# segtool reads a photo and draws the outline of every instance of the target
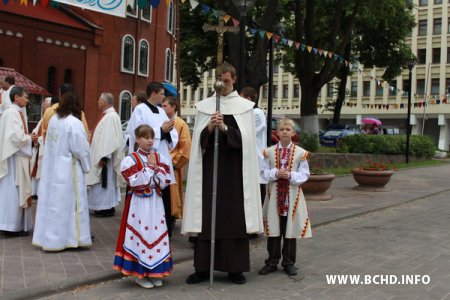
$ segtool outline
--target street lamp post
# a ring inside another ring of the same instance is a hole
[[[273,42],[274,36],[269,40],[269,60],[268,65],[269,63],[268,90],[268,96],[267,119],[267,146],[272,146],[272,119],[273,97],[273,75],[274,53],[274,40]],[[285,35],[284,34],[284,27],[280,22],[274,26],[273,30],[274,34],[281,36]]]
[[[239,38],[240,42],[239,57],[238,84],[238,88],[239,92],[244,87],[245,83],[245,62],[246,58],[245,41],[245,33],[246,21],[247,9],[252,7],[256,1],[254,0],[233,0],[234,4],[238,7],[240,14],[240,34]]]
[[[406,138],[405,157],[405,161],[407,165],[409,162],[409,156],[411,128],[410,124],[411,116],[411,107],[412,87],[412,71],[415,65],[415,60],[411,59],[407,64],[409,72],[409,77],[408,81],[409,81],[408,102],[407,112],[406,131]]]

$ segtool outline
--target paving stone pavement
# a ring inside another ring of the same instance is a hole
[[[36,247],[31,245],[32,236],[17,238],[7,238],[0,232],[0,268],[1,272],[0,287],[0,299],[28,299],[33,296],[44,295],[54,291],[91,283],[119,278],[119,274],[112,270],[112,262],[114,254],[115,243],[121,216],[121,205],[114,218],[99,218],[91,217],[91,229],[95,239],[91,248],[69,250],[53,253],[45,252]],[[334,197],[332,201],[318,202],[307,201],[313,226],[320,225],[377,210],[390,206],[411,201],[450,190],[448,179],[450,175],[449,165],[442,166],[403,170],[396,172],[388,185],[392,190],[388,192],[362,192],[351,189],[355,184],[351,176],[336,177],[330,190]],[[186,238],[179,235],[179,221],[174,236],[171,241],[173,249],[174,260],[176,264],[174,278],[183,277],[187,274],[178,275],[184,260],[192,259],[192,250]],[[373,261],[392,266],[381,255],[372,254],[369,260],[362,254],[350,255],[355,264],[359,264]],[[328,247],[318,248],[321,243],[316,234],[313,239],[305,241],[304,245],[309,245],[319,253],[319,257],[324,256],[322,264],[327,261],[324,257],[333,253]],[[332,242],[340,247],[340,256],[349,251],[344,247],[352,247],[359,244],[354,239],[347,239],[344,244],[339,240]],[[262,239],[251,243],[256,254],[260,251],[265,252]],[[380,235],[378,230],[367,228],[368,237]],[[445,256],[438,259],[444,264]],[[228,284],[224,284],[224,289],[228,289]],[[255,262],[264,261],[262,257]],[[409,263],[414,266],[415,260]],[[336,233],[335,237],[339,237],[340,233]],[[419,225],[423,220],[417,220]],[[171,279],[167,283],[175,282]],[[254,268],[260,268],[259,264]]]
[[[257,299],[363,299],[367,300],[394,299],[450,299],[450,240],[447,235],[450,224],[450,192],[446,191],[423,199],[322,226],[314,230],[313,238],[298,242],[299,249],[297,265],[301,270],[300,275],[291,278],[281,271],[265,276],[257,275],[257,271],[262,267],[266,255],[264,239],[260,239],[253,244],[251,272],[247,273],[248,282],[244,285],[236,285],[229,283],[224,273],[216,273],[216,279],[213,289],[209,289],[208,283],[201,283],[197,285],[187,285],[184,281],[193,270],[192,260],[175,265],[173,276],[165,280],[164,287],[150,290],[143,289],[127,278],[85,287],[46,298],[48,300],[89,299]],[[407,285],[389,284],[327,284],[326,275],[338,275],[346,275],[427,275],[430,279],[428,284]]]

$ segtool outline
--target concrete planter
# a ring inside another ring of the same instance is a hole
[[[360,168],[356,168],[352,170],[352,172],[355,180],[358,184],[358,186],[355,186],[354,189],[368,191],[382,192],[383,191],[389,191],[390,189],[385,187],[390,180],[394,172],[393,170],[378,171],[376,170],[365,170]]]
[[[335,177],[335,175],[330,173],[328,174],[320,174],[322,175],[315,174],[311,174],[308,180],[302,185],[302,189],[306,200],[322,201],[331,200],[333,195],[325,193],[331,185],[332,181]]]

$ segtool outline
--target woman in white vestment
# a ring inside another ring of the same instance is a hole
[[[57,115],[51,118],[48,129],[44,149],[44,155],[41,172],[40,184],[38,194],[39,199],[37,207],[33,244],[47,251],[57,251],[69,248],[76,248],[82,246],[92,246],[92,241],[90,231],[88,202],[85,175],[90,169],[90,152],[87,137],[81,120],[81,105],[79,96],[72,92],[64,94],[56,111]]]

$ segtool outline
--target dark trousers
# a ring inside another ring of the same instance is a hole
[[[262,205],[264,205],[264,203],[266,192],[266,184],[260,184],[260,188],[261,200]]]
[[[170,238],[172,235],[172,229],[173,219],[171,215],[171,204],[170,189],[170,185],[169,185],[164,189],[162,191],[162,198],[164,206],[165,214],[165,216],[168,232]]]
[[[276,237],[268,237],[267,245],[267,249],[269,254],[269,258],[264,262],[268,265],[278,265],[280,259],[282,254],[283,259],[281,263],[282,267],[286,267],[290,265],[294,265],[296,260],[296,239],[288,239],[284,237],[286,232],[287,216],[280,216],[280,236]],[[281,240],[283,237],[283,246],[281,250]]]

